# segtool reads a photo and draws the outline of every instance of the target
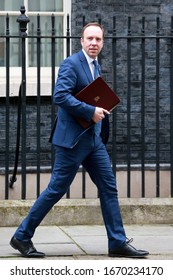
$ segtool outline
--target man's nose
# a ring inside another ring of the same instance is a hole
[[[97,43],[96,39],[93,39],[92,42],[92,44],[96,44]]]

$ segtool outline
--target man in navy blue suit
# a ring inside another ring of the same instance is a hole
[[[83,165],[98,189],[102,213],[108,237],[108,254],[112,257],[146,257],[149,253],[144,250],[138,250],[131,246],[126,236],[119,207],[116,180],[112,170],[110,160],[105,145],[108,138],[107,132],[108,130],[108,118],[109,112],[103,108],[95,107],[80,101],[75,98],[76,94],[96,78],[95,74],[100,76],[100,70],[97,61],[98,55],[102,49],[104,40],[104,31],[103,26],[97,23],[90,23],[83,27],[81,39],[82,50],[65,59],[61,65],[59,70],[54,92],[54,101],[58,106],[58,110],[55,128],[53,134],[52,139],[55,149],[55,160],[52,175],[48,186],[37,199],[26,217],[17,229],[10,242],[11,246],[19,251],[24,257],[35,257],[40,258],[45,256],[45,254],[36,250],[31,240],[37,227],[55,203],[59,201],[68,190],[77,172],[80,165]],[[76,117],[82,117],[89,122],[92,120],[96,123],[89,129],[85,129],[76,121]]]

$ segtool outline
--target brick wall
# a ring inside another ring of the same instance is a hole
[[[160,20],[160,34],[165,35],[170,35],[171,27],[171,19],[173,8],[173,1],[161,0],[152,1],[129,0],[120,1],[114,0],[92,0],[88,1],[72,0],[72,35],[80,35],[81,26],[83,22],[84,15],[86,23],[90,21],[101,21],[105,28],[106,36],[112,36],[113,21],[113,17],[116,16],[116,34],[120,36],[126,36],[128,32],[128,17],[131,17],[131,35],[141,35],[142,23],[142,17],[145,17],[145,29],[146,35],[155,35],[157,31],[157,16]],[[156,159],[156,61],[156,45],[155,40],[146,40],[145,53],[145,114],[145,155],[146,163],[155,163]],[[159,137],[160,145],[160,159],[162,163],[169,163],[170,159],[170,41],[163,38],[160,42],[160,76],[159,80],[160,94],[160,112],[159,119],[160,133]],[[142,146],[141,145],[141,77],[141,40],[132,40],[131,57],[131,114],[131,157],[132,163],[140,163]],[[127,74],[128,70],[127,65],[127,42],[123,40],[117,40],[117,59],[117,80],[116,89],[121,99],[121,103],[117,110],[117,121],[119,125],[117,132],[117,155],[118,163],[127,163],[127,99],[128,93]],[[111,40],[105,40],[104,48],[101,55],[102,72],[104,77],[111,86],[112,84],[112,63]],[[80,46],[75,40],[73,47],[73,51],[79,50]],[[111,141],[109,147],[111,151]]]
[[[110,0],[85,0],[72,0],[72,16],[71,21],[72,31],[72,35],[80,35],[81,28],[84,14],[87,22],[101,19],[106,31],[106,36],[112,35],[113,16],[116,16],[116,24],[117,34],[122,35],[127,35],[128,16],[131,16],[131,27],[132,35],[137,34],[141,34],[142,21],[142,17],[145,16],[146,20],[145,28],[148,35],[156,35],[156,19],[159,15],[161,27],[161,33],[165,35],[170,33],[171,18],[173,9],[173,1],[163,0],[145,0],[141,1],[137,0],[126,0],[122,1]],[[146,117],[145,118],[145,139],[146,163],[155,163],[156,156],[155,152],[156,144],[156,133],[155,129],[156,121],[156,93],[155,42],[151,40],[146,43],[146,80],[145,87],[146,91],[145,102]],[[166,39],[162,39],[160,47],[160,158],[162,163],[169,163],[170,159],[170,132],[169,123],[170,89],[169,75],[170,63],[170,42]],[[141,49],[140,41],[132,43],[131,86],[131,100],[132,104],[131,111],[131,152],[132,163],[140,163],[141,157],[141,114],[141,59],[140,55]],[[128,91],[127,80],[127,59],[126,46],[123,40],[119,40],[117,50],[117,82],[116,86],[118,94],[121,99],[121,104],[117,109],[117,120],[118,124],[117,137],[117,157],[119,165],[127,162],[127,95]],[[50,133],[51,117],[51,99],[43,97],[41,103],[41,165],[51,165],[51,146],[48,142]],[[27,165],[36,165],[36,98],[31,98],[27,100]],[[112,87],[112,62],[111,41],[107,39],[100,57],[101,59],[103,77]],[[13,166],[15,147],[16,131],[17,109],[16,101],[12,98],[10,105],[10,162]],[[0,125],[1,129],[0,146],[0,167],[4,167],[5,155],[5,100],[1,98],[0,107]],[[80,49],[80,44],[78,39],[74,39],[72,46],[74,52]],[[108,150],[111,155],[112,141],[111,137],[108,146]]]
[[[36,166],[37,162],[37,116],[37,102],[36,97],[27,97],[26,102],[26,162],[27,166]],[[51,144],[49,143],[49,139],[51,131],[51,97],[41,97],[40,112],[40,156],[41,166],[51,166]],[[9,113],[9,158],[10,166],[13,167],[14,165],[16,144],[17,124],[17,115],[18,101],[16,97],[10,98]],[[0,107],[0,125],[1,129],[0,146],[0,167],[4,167],[6,153],[5,152],[5,144],[6,140],[5,127],[5,117],[6,111],[5,98],[1,98]],[[20,149],[19,162],[19,166],[21,166],[21,147]],[[21,140],[20,142],[20,148],[21,146]]]

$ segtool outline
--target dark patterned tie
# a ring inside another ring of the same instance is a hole
[[[98,64],[96,60],[93,60],[94,70],[94,79],[96,79],[99,75]]]
[[[94,70],[94,79],[96,79],[99,75],[98,64],[96,60],[93,60]],[[96,136],[99,136],[101,131],[101,123],[103,122],[99,121],[100,122],[96,123],[94,129]]]

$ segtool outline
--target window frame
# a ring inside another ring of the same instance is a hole
[[[67,14],[71,15],[71,0],[63,0],[63,10],[62,12],[28,11],[28,0],[24,1],[26,12],[25,14],[29,17],[32,16],[37,16],[39,13],[40,17],[42,16],[52,16],[52,13],[55,17],[58,16],[63,16],[63,36],[67,35],[66,34],[67,26]],[[28,51],[28,38],[26,38],[26,74],[27,94],[28,96],[32,95],[36,96],[37,79],[37,67],[29,66],[28,59],[29,58]],[[21,80],[21,66],[10,66],[10,96],[18,96],[19,87]],[[45,67],[41,66],[41,84],[42,88],[41,95],[51,95],[51,79],[52,71],[51,67]],[[6,92],[6,66],[0,66],[0,97],[5,96]],[[16,20],[18,15],[20,15],[20,11],[0,11],[0,16],[7,16],[8,13],[9,16],[16,16]],[[67,57],[66,56],[66,40],[64,41],[63,58]],[[55,77],[57,74],[59,66],[55,66]]]

